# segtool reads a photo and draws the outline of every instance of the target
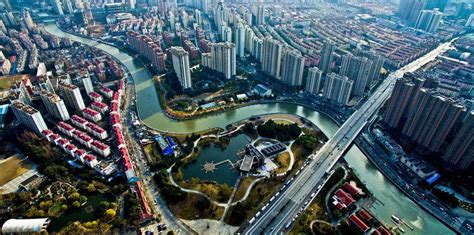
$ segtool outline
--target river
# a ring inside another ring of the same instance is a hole
[[[115,47],[104,44],[85,38],[76,36],[62,31],[54,24],[45,25],[47,31],[59,37],[67,37],[72,40],[86,44],[102,50],[113,56],[127,67],[135,83],[138,114],[141,120],[147,125],[161,131],[186,133],[200,131],[214,127],[221,127],[252,116],[271,113],[282,113],[295,114],[307,118],[320,128],[325,135],[332,136],[339,127],[327,116],[311,109],[292,104],[283,103],[261,104],[253,105],[195,119],[179,121],[170,119],[163,114],[160,106],[157,93],[149,72],[139,60],[120,50]],[[387,223],[393,225],[390,218],[392,214],[396,214],[401,218],[410,223],[415,227],[414,231],[404,228],[407,234],[453,234],[455,233],[431,215],[425,211],[407,197],[386,179],[354,144],[344,158],[371,191],[385,205],[376,204],[371,208],[372,212]]]

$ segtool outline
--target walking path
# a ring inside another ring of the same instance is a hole
[[[338,221],[339,220],[335,220],[333,216],[329,207],[329,200],[331,196],[333,191],[338,187],[339,183],[346,179],[347,177],[347,171],[345,167],[341,167],[344,171],[344,177],[330,188],[331,189],[327,191],[329,192],[325,195],[324,205],[329,217],[330,217],[331,220],[333,225],[336,225]]]

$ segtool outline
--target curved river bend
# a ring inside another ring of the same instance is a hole
[[[162,113],[157,94],[150,74],[142,62],[117,48],[85,38],[76,36],[62,31],[54,24],[45,25],[47,31],[59,37],[66,37],[74,41],[86,44],[102,50],[114,57],[127,67],[134,80],[135,84],[138,115],[145,124],[160,131],[186,133],[200,131],[215,127],[221,127],[252,116],[271,113],[282,113],[295,114],[306,118],[316,125],[328,136],[332,136],[339,127],[327,116],[305,107],[284,103],[260,104],[248,106],[237,109],[195,119],[179,121],[170,119]],[[354,145],[346,154],[345,159],[365,184],[384,205],[376,204],[370,209],[379,217],[387,223],[392,224],[390,217],[394,213],[415,227],[414,231],[405,228],[406,234],[455,234],[450,229],[422,209],[407,197],[393,185],[370,163],[362,152]]]

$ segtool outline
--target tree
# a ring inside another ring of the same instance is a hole
[[[116,216],[116,211],[113,209],[108,209],[105,211],[105,215],[106,219],[111,220]]]
[[[96,186],[95,188],[94,184],[90,184],[87,186],[87,190],[90,192],[95,192],[96,190]]]
[[[78,208],[82,205],[81,204],[79,201],[74,201],[72,204],[73,207]]]
[[[74,192],[69,195],[69,199],[75,201],[79,200],[81,196],[78,192]]]

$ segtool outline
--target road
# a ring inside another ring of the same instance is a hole
[[[160,222],[166,224],[169,230],[173,230],[178,234],[194,234],[195,232],[186,225],[171,212],[159,194],[157,185],[154,182],[152,173],[149,171],[149,167],[147,166],[145,157],[141,147],[137,141],[137,139],[132,136],[134,130],[131,125],[132,123],[132,113],[135,113],[131,105],[130,104],[133,99],[135,104],[135,92],[134,85],[130,84],[134,81],[130,79],[128,83],[127,82],[126,97],[124,107],[124,111],[121,118],[126,120],[122,122],[125,125],[123,129],[125,135],[128,135],[132,143],[129,148],[133,149],[133,154],[130,155],[133,164],[135,165],[136,173],[142,183],[143,189],[145,191],[147,198],[153,200],[148,200],[148,203],[155,213],[159,213],[161,215]],[[145,227],[144,230],[153,231],[157,232],[157,223],[153,223]]]
[[[365,126],[377,112],[391,94],[396,80],[401,77],[407,72],[411,72],[415,71],[447,50],[455,39],[451,41],[440,45],[430,52],[400,69],[390,74],[359,109],[350,116],[347,120],[316,154],[310,156],[311,161],[307,165],[302,167],[295,177],[291,178],[270,201],[261,210],[259,217],[251,219],[247,227],[243,229],[243,234],[276,233],[284,232],[286,227],[309,205],[311,200],[315,197],[330,175],[332,169],[336,163],[342,156]]]

